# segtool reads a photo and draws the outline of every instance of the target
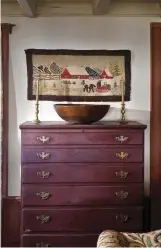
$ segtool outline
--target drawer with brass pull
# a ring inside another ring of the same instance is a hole
[[[64,234],[58,233],[60,234],[51,233],[53,234],[37,234],[25,235],[25,233],[22,237],[22,247],[95,247],[96,245],[99,233],[97,234],[78,234],[80,233],[73,234],[67,233],[69,234]]]
[[[87,130],[82,130],[75,129],[75,130],[71,132],[70,130],[64,130],[60,132],[59,130],[55,130],[50,132],[48,130],[44,130],[36,132],[28,131],[24,131],[22,135],[22,144],[25,145],[54,145],[77,144],[85,144],[89,145],[96,144],[108,144],[115,145],[120,144],[122,145],[127,144],[131,145],[132,144],[139,144],[143,144],[143,133],[139,131],[132,131],[128,132],[124,130],[120,131],[120,130],[113,132],[112,131],[108,132],[108,130],[107,130],[103,132],[97,130],[91,131]]]
[[[111,228],[123,231],[126,230],[137,230],[142,228],[143,221],[142,216],[142,208],[137,207],[119,208],[98,208],[100,207],[94,208],[77,208],[71,207],[73,208],[59,209],[55,209],[51,210],[42,208],[35,209],[31,209],[23,210],[22,219],[23,217],[23,230],[28,229],[32,229],[31,233],[34,232],[51,232],[58,231],[58,232],[62,231],[64,232],[69,231],[74,231],[95,232],[107,229],[107,223],[110,223]],[[88,219],[88,221],[84,220]]]
[[[36,185],[22,185],[22,202],[23,206],[69,206],[73,205],[78,206],[105,206],[110,205],[108,206],[121,205],[141,205],[143,198],[143,184],[122,184],[117,186],[116,185],[104,186],[99,185],[85,186],[76,185],[68,186],[62,186],[60,185],[56,186],[54,185],[50,186],[46,185],[42,186]]]
[[[49,164],[26,164],[22,166],[22,183],[40,183],[44,184],[53,183],[93,183],[122,182],[120,183],[129,182],[143,182],[143,164],[126,164],[126,166],[118,165],[115,163],[105,163],[101,164],[97,163],[53,163]]]
[[[103,146],[104,147],[96,146],[92,147],[76,146],[74,147],[70,146],[70,148],[66,147],[60,147],[56,146],[51,149],[52,148],[43,148],[45,149],[37,148],[28,148],[24,147],[22,151],[22,159],[23,163],[30,163],[35,162],[39,163],[50,162],[93,162],[97,163],[102,162],[126,162],[124,163],[131,162],[143,162],[143,148],[139,147],[131,147],[133,148],[125,147],[124,148],[118,147],[114,147],[114,148]]]

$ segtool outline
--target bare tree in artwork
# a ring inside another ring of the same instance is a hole
[[[115,80],[114,87],[115,88],[117,88],[117,82]]]

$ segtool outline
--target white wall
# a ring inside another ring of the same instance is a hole
[[[20,195],[20,134],[19,125],[28,120],[33,120],[34,116],[34,102],[27,100],[27,76],[25,55],[24,50],[29,48],[50,49],[130,49],[132,53],[132,92],[131,101],[127,103],[127,117],[133,120],[137,120],[148,125],[145,138],[145,169],[146,194],[149,190],[149,127],[150,93],[150,22],[160,21],[160,18],[140,18],[88,17],[63,17],[30,19],[29,18],[9,18],[2,21],[16,24],[11,36],[10,51],[10,109],[9,154],[9,195]],[[40,120],[60,120],[53,108],[53,102],[40,102]],[[119,119],[120,115],[120,103],[111,103],[111,110],[104,119]]]

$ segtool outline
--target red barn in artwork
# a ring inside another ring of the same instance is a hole
[[[75,68],[77,67],[68,67],[68,68],[66,67],[63,71],[61,75],[61,78],[64,79],[88,79],[89,77],[89,75],[85,69],[86,68],[81,67]]]
[[[71,79],[71,75],[67,69],[68,68],[65,68],[62,73],[61,76],[62,79]]]
[[[107,79],[113,79],[113,77],[111,73],[108,73],[104,70],[103,70],[100,76],[100,79],[104,79],[102,78]]]

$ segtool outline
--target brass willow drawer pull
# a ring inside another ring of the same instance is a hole
[[[50,139],[50,137],[42,136],[38,137],[37,136],[37,141],[39,141],[43,143],[44,145],[44,143],[48,143]]]
[[[116,196],[122,200],[127,198],[128,196],[128,192],[124,192],[122,189],[122,191],[116,192],[115,193]]]
[[[127,140],[130,138],[120,135],[122,136],[115,137],[115,140],[120,142],[121,144],[127,142]]]
[[[36,243],[36,247],[50,247],[50,244],[45,243],[43,242],[39,242],[41,243]]]
[[[41,172],[37,172],[37,176],[44,179],[48,179],[50,177],[51,173],[52,172],[39,171]]]
[[[42,215],[38,216],[36,216],[37,221],[38,220],[43,224],[48,223],[50,220],[50,216]]]
[[[129,216],[125,214],[126,215],[122,214],[117,215],[115,216],[117,221],[118,219],[121,223],[126,222],[129,220]]]
[[[26,233],[30,233],[31,231],[31,229],[25,229],[24,232]]]
[[[120,179],[124,179],[128,176],[128,172],[122,170],[118,172],[115,172],[115,174],[116,176],[122,178]]]
[[[46,192],[39,192],[35,194],[37,195],[38,197],[39,195],[42,200],[46,200],[49,199],[50,195],[50,193]]]
[[[44,160],[49,158],[50,157],[50,153],[42,152],[41,153],[37,153],[37,157],[43,159]]]
[[[122,160],[128,157],[129,154],[125,152],[119,152],[121,153],[116,153],[116,157]]]

